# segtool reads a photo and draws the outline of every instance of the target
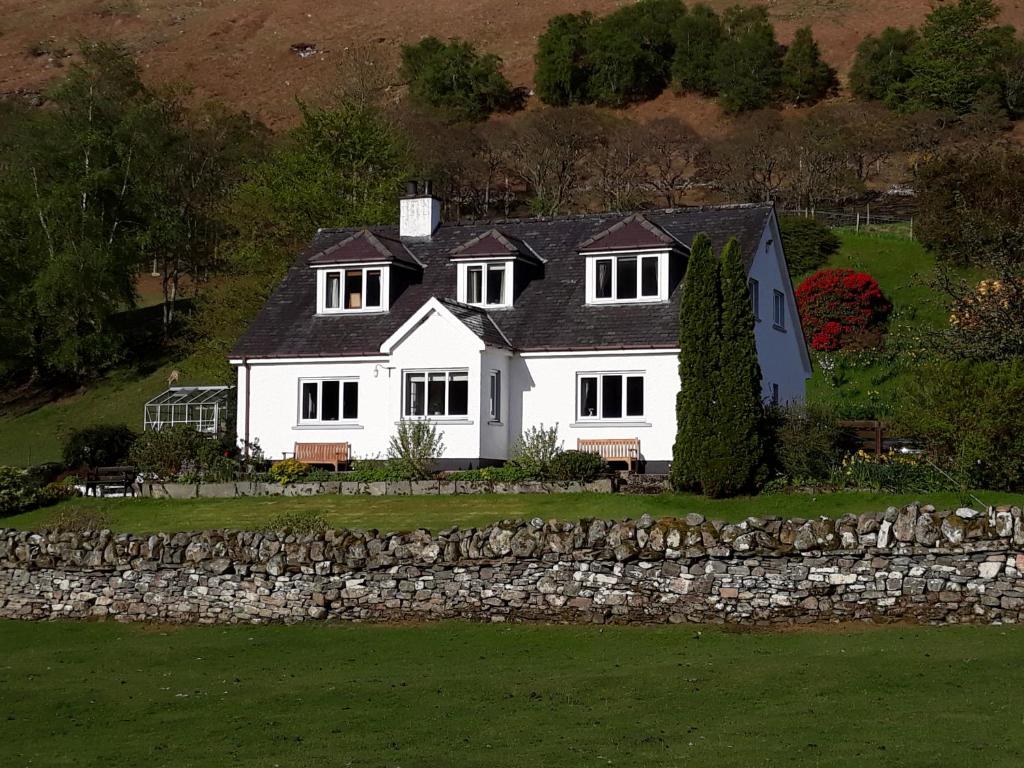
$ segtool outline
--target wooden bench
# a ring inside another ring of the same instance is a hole
[[[611,438],[607,439],[577,439],[577,450],[599,454],[607,462],[623,462],[627,465],[627,469],[631,472],[635,470],[640,458],[640,438]]]
[[[111,467],[99,467],[88,470],[85,481],[86,495],[103,496],[106,491],[116,490],[127,496],[135,496],[135,482],[137,474],[136,468],[132,466],[115,466]]]
[[[346,443],[295,443],[292,455],[297,461],[312,465],[320,464],[333,466],[335,472],[339,471],[340,465],[347,465],[350,461],[350,445]],[[289,456],[287,451],[284,458]]]

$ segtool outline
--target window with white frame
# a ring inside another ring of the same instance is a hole
[[[386,307],[385,297],[387,277],[386,270],[380,267],[354,267],[338,270],[324,270],[321,279],[321,312],[365,312],[384,311]]]
[[[468,379],[468,371],[462,370],[448,371],[423,370],[419,371],[405,371],[403,378],[403,414],[407,417],[463,417],[468,415],[469,392]]]
[[[781,330],[785,330],[786,324],[785,296],[782,292],[775,290],[773,296],[774,296],[773,313],[773,323],[775,327]]]
[[[760,320],[759,309],[759,283],[755,278],[750,278],[748,281],[748,288],[750,296],[752,314],[755,320]]]
[[[459,300],[467,304],[482,306],[510,306],[512,302],[512,262],[501,262],[465,263],[459,265]]]
[[[661,300],[665,298],[664,291],[667,276],[664,272],[667,261],[661,253],[648,255],[616,255],[602,256],[591,259],[592,267],[589,271],[590,284],[588,292],[588,301],[596,303],[632,302]]]
[[[301,424],[328,424],[346,421],[357,420],[359,407],[358,381],[353,379],[322,379],[310,380],[300,380],[300,397],[299,420]]]
[[[494,370],[490,372],[489,383],[489,419],[493,422],[501,422],[501,400],[502,396],[501,385],[501,370]]]
[[[609,420],[642,418],[644,414],[644,400],[645,378],[642,372],[628,372],[626,373],[582,373],[577,375],[577,412],[579,420]]]

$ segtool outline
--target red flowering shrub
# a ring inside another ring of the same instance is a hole
[[[867,274],[848,269],[823,269],[806,278],[796,290],[796,299],[803,327],[813,349],[819,351],[834,351],[853,346],[863,346],[866,339],[879,339],[893,306],[884,296],[876,280]]]

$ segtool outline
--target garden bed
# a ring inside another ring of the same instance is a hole
[[[289,483],[284,485],[278,483],[246,480],[230,482],[185,484],[176,483],[147,482],[136,485],[138,495],[148,498],[169,498],[173,499],[275,496],[312,496],[329,494],[381,496],[499,494],[612,493],[617,490],[615,479],[601,478],[588,482],[555,482],[529,481],[510,483],[486,481],[452,480],[387,481],[365,482],[338,480]]]

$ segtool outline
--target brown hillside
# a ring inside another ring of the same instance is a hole
[[[296,116],[295,97],[313,97],[330,85],[349,45],[373,43],[393,48],[426,35],[465,37],[504,57],[507,74],[516,85],[530,85],[536,38],[551,15],[588,9],[601,14],[625,4],[613,0],[353,0],[87,0],[0,0],[0,93],[41,89],[62,71],[61,49],[74,50],[77,38],[123,39],[135,49],[152,82],[188,82],[199,97],[212,97],[253,112],[275,127],[289,124]],[[767,3],[781,40],[787,42],[796,28],[810,23],[829,61],[845,73],[861,37],[890,25],[919,24],[931,6],[930,0],[771,0]],[[668,96],[640,109],[641,113],[677,114],[707,128],[719,119],[717,109],[699,99]],[[1005,0],[1003,20],[1024,28],[1024,0]],[[318,53],[304,60],[289,50],[298,42],[316,43]],[[718,9],[734,4],[736,0],[709,0]]]

